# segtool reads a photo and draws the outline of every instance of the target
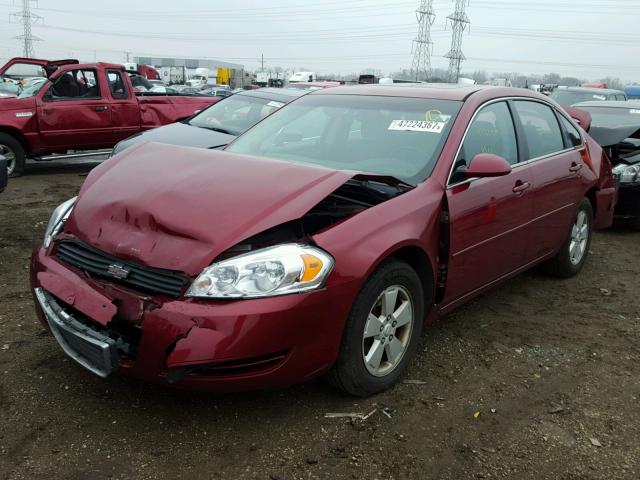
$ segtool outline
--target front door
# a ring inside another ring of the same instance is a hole
[[[108,147],[113,145],[113,132],[110,105],[99,79],[96,71],[92,69],[69,70],[56,78],[48,89],[44,90],[38,101],[38,120],[43,143],[48,150],[57,150],[84,149]]]
[[[530,223],[533,213],[533,198],[531,194],[534,179],[528,164],[520,164],[520,157],[512,115],[507,102],[500,101],[483,106],[472,121],[453,169],[447,192],[450,228],[450,253],[445,304],[465,296],[490,282],[496,280],[516,270],[530,261]],[[480,179],[466,179],[460,174],[478,153],[491,153],[503,157],[512,165],[513,171],[506,176]]]

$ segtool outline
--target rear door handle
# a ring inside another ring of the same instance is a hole
[[[100,105],[95,107],[95,111],[98,112],[106,111],[108,108],[108,107],[104,105]]]
[[[524,182],[518,181],[512,190],[515,193],[521,193],[530,188],[531,184],[528,182]]]
[[[582,169],[583,165],[581,164],[572,163],[572,164],[569,170],[572,172],[577,172]]]

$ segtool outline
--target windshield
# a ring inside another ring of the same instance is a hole
[[[263,118],[269,115],[284,105],[284,102],[247,95],[238,94],[228,97],[213,105],[191,119],[188,123],[193,126],[221,131],[235,136],[239,135],[255,124]]]
[[[18,96],[18,98],[27,98],[35,96],[40,90],[46,82],[46,79],[42,79],[33,82],[32,84],[24,88]]]
[[[16,95],[18,94],[20,90],[20,86],[17,84],[10,82],[0,82],[0,93],[3,93],[12,95]]]
[[[264,120],[228,146],[227,150],[232,152],[318,165],[341,170],[349,170],[391,176],[413,185],[425,180],[431,173],[462,103],[450,101],[414,98],[347,95],[312,95],[301,98]]]
[[[562,90],[557,89],[549,96],[560,104],[563,105],[574,105],[574,104],[586,101],[602,101],[607,100],[607,95],[603,93],[598,93],[574,91]]]

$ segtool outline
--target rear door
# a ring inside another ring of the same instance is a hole
[[[515,127],[509,106],[505,100],[482,106],[470,124],[449,180],[447,191],[450,228],[450,255],[445,302],[452,301],[504,276],[525,265],[531,260],[530,249],[530,223],[533,213],[533,198],[531,192],[533,175],[529,166],[521,163]],[[492,153],[505,158],[513,167],[512,173],[502,177],[465,180],[461,173],[478,153]]]
[[[38,97],[38,118],[40,131],[44,146],[49,150],[62,150],[98,148],[112,146],[114,142],[110,104],[106,94],[106,88],[100,80],[96,69],[76,69],[67,71],[54,79],[53,84]]]
[[[577,207],[584,193],[581,177],[585,165],[582,160],[581,153],[585,148],[579,132],[564,116],[547,104],[533,100],[515,100],[513,104],[517,123],[521,126],[523,153],[533,172],[534,182],[532,193],[534,204],[534,218],[532,226],[532,252],[535,257],[541,257],[555,251],[561,246],[567,235]]]
[[[138,102],[130,88],[123,71],[117,70],[106,70],[106,74],[108,85],[109,97],[109,101],[111,108],[111,116],[113,127],[114,142],[118,142],[136,133],[140,130],[140,108]]]

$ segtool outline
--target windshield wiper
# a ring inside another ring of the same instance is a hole
[[[238,133],[236,133],[226,129],[215,127],[202,126],[190,124],[190,125],[209,130],[221,133],[234,136],[238,136]]]

